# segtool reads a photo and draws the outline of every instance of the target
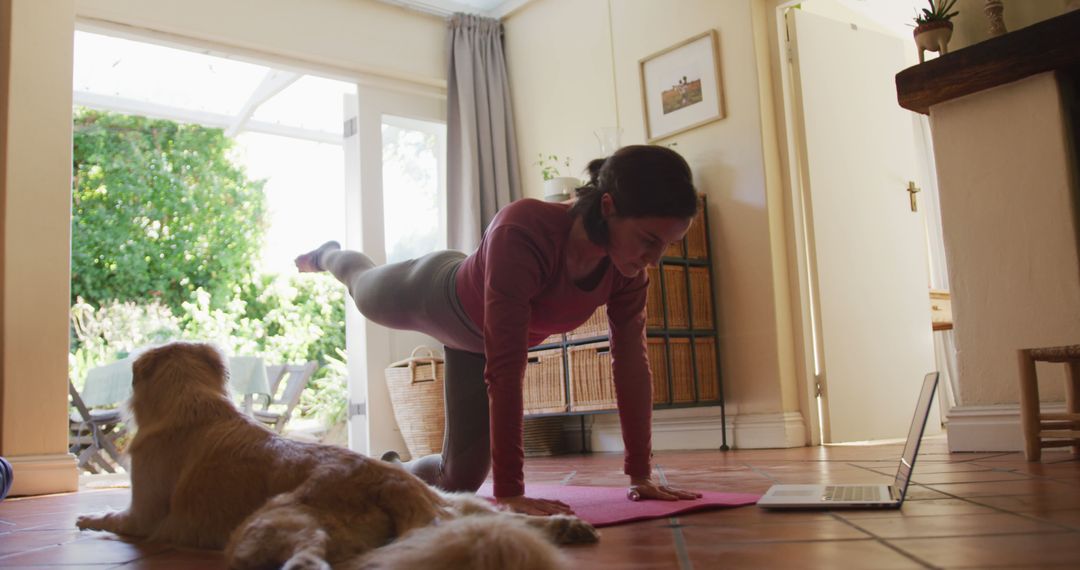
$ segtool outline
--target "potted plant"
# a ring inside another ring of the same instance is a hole
[[[538,160],[535,164],[541,168],[541,173],[544,183],[545,200],[556,202],[564,201],[571,198],[575,189],[581,185],[580,180],[576,178],[562,175],[561,168],[565,169],[569,174],[571,162],[570,157],[562,157],[552,154],[546,155],[539,153]]]
[[[924,63],[924,51],[934,51],[943,54],[948,53],[947,46],[952,34],[953,28],[951,18],[957,15],[957,11],[949,12],[958,0],[928,0],[929,8],[924,8],[915,16],[914,40],[918,49],[919,62]]]

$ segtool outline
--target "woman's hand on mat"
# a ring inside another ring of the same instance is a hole
[[[631,478],[630,497],[636,494],[637,498],[632,500],[650,500],[648,499],[673,501],[680,500],[694,500],[702,497],[702,494],[697,492],[684,490],[665,485],[659,485],[647,478]]]
[[[544,516],[560,514],[569,515],[573,514],[573,510],[566,504],[560,501],[554,500],[531,498],[524,496],[515,496],[513,497],[504,497],[495,499],[497,503],[510,509],[515,512],[529,515]]]

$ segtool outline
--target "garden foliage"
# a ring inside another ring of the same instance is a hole
[[[325,388],[305,397],[305,412],[339,420],[344,411],[344,295],[339,283],[324,275],[261,275],[255,270],[267,221],[263,182],[249,179],[243,169],[228,160],[231,143],[221,129],[77,108],[74,118],[71,375],[80,386],[87,369],[125,357],[138,348],[178,339],[214,342],[228,354],[261,356],[270,363],[317,361],[322,365],[312,385]]]

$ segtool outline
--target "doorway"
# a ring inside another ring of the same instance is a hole
[[[349,146],[349,122],[357,135],[357,118],[393,109],[404,118],[438,134],[441,125],[441,138],[424,141],[437,178],[445,171],[445,100],[439,95],[402,94],[392,86],[371,87],[362,77],[310,71],[293,63],[233,57],[225,50],[185,44],[182,38],[132,37],[130,30],[118,35],[94,25],[80,25],[75,35],[74,103],[79,107],[220,129],[233,144],[228,156],[251,181],[262,181],[269,221],[255,266],[271,296],[280,292],[296,301],[293,285],[277,277],[296,274],[291,261],[297,253],[331,238],[373,253],[373,257],[386,259],[384,248],[394,240],[368,239],[368,234],[399,225],[385,220],[380,199],[369,201],[364,197],[381,195],[383,184],[359,176],[359,163],[367,163],[367,175],[382,170],[382,143]],[[356,322],[343,323],[352,309],[338,282],[319,285],[320,294],[336,293],[335,312],[341,316],[314,322],[314,328],[341,338],[323,347],[332,370],[317,377],[320,391],[328,387],[327,374],[339,374],[343,383],[304,405],[334,407],[333,414],[358,429],[342,429],[342,437],[350,433],[349,447],[368,454],[371,432],[390,439],[388,447],[402,447],[392,436],[397,426],[369,429],[368,409],[391,418],[389,403],[371,395],[371,384],[381,382],[381,368],[392,359],[389,351],[381,351],[377,362],[368,362],[369,345],[347,341],[346,329],[356,329]],[[215,316],[227,334],[230,318]],[[444,206],[433,212],[437,219],[446,220]],[[395,98],[403,101],[395,106],[382,103]],[[82,377],[86,370],[73,370],[73,377]]]
[[[925,169],[930,150],[913,136],[919,120],[896,104],[892,75],[909,65],[900,38],[838,1],[778,3],[776,18],[788,177],[794,229],[792,269],[798,288],[804,375],[802,386],[813,444],[897,438],[905,435],[923,374],[937,368],[930,317],[929,291],[932,284],[927,214],[936,216],[936,194],[928,191],[914,198],[914,191],[934,186],[932,170]]]

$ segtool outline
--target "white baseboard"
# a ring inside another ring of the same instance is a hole
[[[681,450],[720,449],[723,444],[721,429],[721,415],[718,407],[704,407],[661,410],[654,412],[652,441],[654,450]],[[726,418],[727,444],[734,449],[800,447],[806,444],[805,430],[801,414],[794,412],[771,414],[737,415],[733,413],[735,406],[728,406]],[[585,424],[590,450],[598,452],[620,452],[624,450],[618,414],[601,414],[588,417]],[[571,418],[564,425],[564,440],[573,448],[579,447],[581,439],[581,422],[579,418]]]
[[[955,406],[948,412],[947,437],[950,452],[980,452],[999,451],[1004,452],[1023,451],[1024,444],[1018,403],[980,406]],[[1043,403],[1041,409],[1043,413],[1062,413],[1065,408],[1063,403]]]
[[[6,458],[12,465],[14,473],[13,484],[10,495],[15,496],[26,496],[78,491],[78,475],[76,458],[67,452],[60,454],[12,456]]]
[[[737,416],[734,421],[735,435],[735,446],[741,449],[768,449],[801,447],[807,445],[808,441],[803,416],[798,412],[779,412],[767,414],[746,414]]]

